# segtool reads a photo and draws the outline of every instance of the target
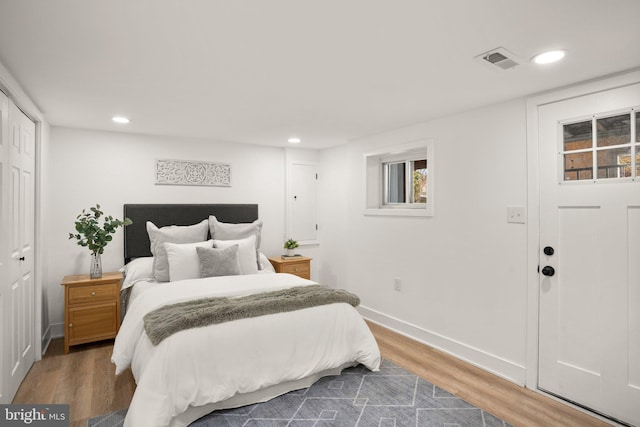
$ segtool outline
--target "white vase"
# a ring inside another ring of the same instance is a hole
[[[287,256],[294,256],[295,254],[295,250],[293,249],[287,249]]]

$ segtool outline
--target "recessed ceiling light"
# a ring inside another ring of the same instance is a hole
[[[301,142],[301,139],[296,137],[292,137],[288,139],[288,142],[291,143],[296,144]]]
[[[122,124],[126,124],[130,122],[131,121],[127,118],[122,116],[114,116],[113,118],[112,116],[112,121],[116,123]]]
[[[547,64],[555,62],[561,60],[566,54],[566,50],[552,50],[535,55],[531,60],[533,62],[537,64]]]

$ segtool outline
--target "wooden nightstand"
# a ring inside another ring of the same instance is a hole
[[[310,279],[310,264],[311,258],[301,256],[297,257],[283,257],[279,256],[277,257],[272,257],[268,258],[277,273],[288,273],[293,274],[305,279]]]
[[[120,326],[120,285],[123,277],[121,272],[108,272],[98,279],[90,279],[88,274],[65,276],[61,283],[65,288],[65,323],[64,350],[65,354],[69,352],[69,346],[107,339],[115,338]]]

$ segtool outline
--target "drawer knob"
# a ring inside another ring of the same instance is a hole
[[[73,327],[73,325],[71,322],[68,326],[69,328]]]
[[[95,296],[96,294],[95,290],[94,292],[93,290],[91,293],[91,296]]]

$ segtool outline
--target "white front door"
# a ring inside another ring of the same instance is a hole
[[[7,146],[3,155],[2,168],[7,169],[2,176],[8,181],[2,183],[2,228],[2,259],[2,284],[0,290],[0,299],[2,299],[2,355],[4,359],[2,366],[2,401],[11,401],[17,389],[33,363],[35,356],[34,315],[34,214],[35,124],[9,100],[8,105],[8,135],[8,139],[3,139],[3,145]]]
[[[640,426],[640,107],[640,84],[627,86],[539,106],[540,236],[539,388],[615,419]]]

